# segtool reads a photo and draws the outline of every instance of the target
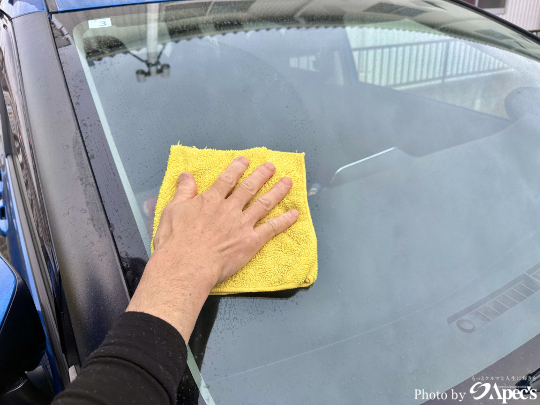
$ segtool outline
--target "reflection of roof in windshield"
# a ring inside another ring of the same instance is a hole
[[[407,31],[427,31],[435,34],[451,36],[497,47],[535,59],[539,58],[537,46],[528,39],[480,15],[455,5],[443,2],[438,6],[433,2],[427,2],[414,8],[382,2],[369,1],[354,3],[346,3],[347,7],[327,6],[309,3],[300,9],[288,7],[286,11],[251,1],[220,2],[168,3],[156,5],[159,9],[159,22],[166,26],[166,31],[160,31],[159,42],[163,43],[234,32],[306,27],[361,26],[379,26],[389,24],[392,28]],[[127,51],[124,47],[134,50],[146,47],[146,29],[133,30],[128,33],[118,31],[146,25],[146,11],[145,7],[137,7],[136,14],[122,15],[111,14],[112,27],[89,30],[85,33],[85,49],[90,60],[98,60],[104,57]],[[123,45],[111,38],[119,38],[130,42]],[[96,36],[104,37],[98,40],[89,39]],[[129,12],[130,6],[124,10]]]

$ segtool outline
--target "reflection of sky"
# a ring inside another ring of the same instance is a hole
[[[425,26],[409,20],[403,20],[387,23],[379,23],[371,27],[365,27],[357,26],[347,27],[346,31],[352,48],[360,48],[367,47],[388,45],[407,44],[430,41],[438,41],[450,38],[449,37]]]
[[[413,403],[414,389],[445,390],[510,352],[540,331],[538,323],[540,292],[470,335],[449,327],[446,318],[491,293],[538,262],[540,187],[538,179],[540,139],[535,119],[512,123],[426,98],[356,82],[345,85],[336,74],[335,52],[345,53],[349,46],[343,29],[320,29],[231,34],[210,39],[194,39],[174,44],[161,61],[171,65],[171,76],[137,83],[135,72],[142,64],[130,55],[119,55],[95,63],[91,70],[122,160],[136,196],[156,194],[164,174],[170,144],[237,150],[261,145],[278,150],[306,152],[308,184],[319,182],[324,188],[309,201],[318,238],[319,278],[312,288],[285,300],[229,297],[221,300],[218,316],[208,344],[202,371],[214,399],[226,403],[309,403],[357,403],[359,396],[380,404]],[[401,147],[411,158],[405,163],[330,189],[329,179],[338,168],[389,147]],[[291,68],[290,57],[320,55],[312,70]],[[474,138],[473,134],[486,128],[498,129]],[[381,387],[391,374],[391,387]]]

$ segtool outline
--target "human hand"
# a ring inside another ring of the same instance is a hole
[[[273,163],[266,163],[258,167],[231,193],[233,189],[249,165],[248,158],[240,157],[234,160],[209,189],[198,195],[195,181],[192,175],[185,172],[180,175],[175,196],[162,212],[159,225],[154,238],[154,251],[145,269],[143,276],[127,310],[145,312],[161,318],[173,325],[187,342],[201,308],[212,288],[238,271],[274,236],[284,231],[296,221],[299,212],[291,210],[267,221],[255,228],[255,224],[283,199],[292,186],[292,180],[287,177],[282,178],[266,193],[253,202],[248,208],[243,210],[267,180],[271,178],[275,170]]]

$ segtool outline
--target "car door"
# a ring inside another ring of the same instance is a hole
[[[35,186],[36,181],[29,163],[27,150],[29,146],[27,141],[25,146],[24,100],[20,82],[20,75],[11,20],[4,15],[2,19],[3,28],[0,32],[0,78],[2,90],[0,101],[0,116],[2,132],[2,141],[0,145],[0,166],[2,181],[2,194],[0,202],[0,232],[6,235],[10,262],[30,288],[35,305],[38,310],[47,338],[47,351],[41,365],[48,371],[55,391],[59,392],[68,380],[67,366],[63,352],[58,316],[60,312],[55,296],[58,292],[58,280],[54,275],[54,261],[46,219],[40,211],[40,207]]]

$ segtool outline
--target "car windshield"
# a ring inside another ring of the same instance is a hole
[[[318,240],[319,277],[311,288],[275,293],[211,297],[203,309],[190,343],[190,375],[182,382],[181,403],[233,404],[374,403],[384,405],[424,402],[414,390],[445,391],[515,350],[540,332],[540,120],[540,46],[532,40],[460,4],[442,1],[292,1],[261,0],[160,3],[67,13],[55,16],[56,42],[81,129],[130,288],[134,286],[149,253],[155,203],[166,167],[171,144],[226,150],[265,146],[272,150],[305,152],[308,200]]]

